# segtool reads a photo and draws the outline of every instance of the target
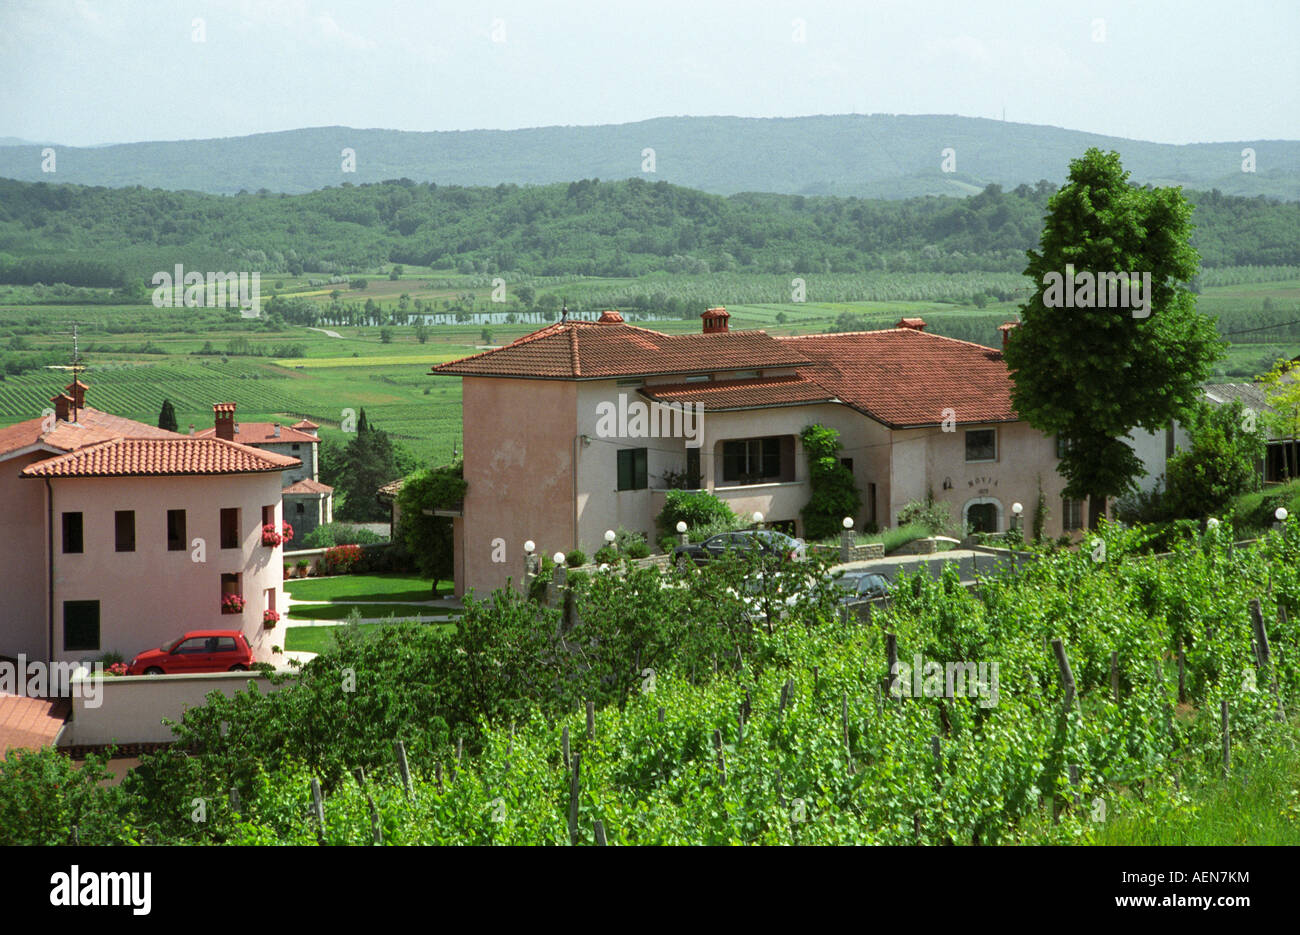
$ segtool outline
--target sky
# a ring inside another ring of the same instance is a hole
[[[431,130],[610,124],[683,114],[776,117],[845,113],[944,114],[995,118],[1167,143],[1300,138],[1300,2],[1296,0],[961,0],[957,2],[818,0],[531,0],[527,2],[381,0],[0,0],[0,136],[67,145],[226,137],[315,126]]]

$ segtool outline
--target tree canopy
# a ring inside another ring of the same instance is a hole
[[[1013,403],[1020,416],[1042,432],[1056,434],[1069,442],[1058,468],[1066,480],[1065,497],[1090,499],[1089,528],[1096,528],[1108,498],[1131,491],[1145,469],[1125,438],[1135,427],[1155,431],[1188,414],[1223,347],[1212,319],[1196,311],[1195,298],[1186,285],[1198,271],[1199,257],[1190,244],[1192,208],[1177,189],[1140,188],[1130,184],[1117,154],[1091,149],[1071,163],[1068,184],[1049,199],[1039,251],[1029,251],[1026,272],[1036,291],[1021,309],[1021,323],[1009,336],[1004,357],[1014,376]],[[1100,286],[1086,303],[1081,286],[1075,302],[1056,302],[1052,294],[1052,278],[1064,275],[1068,288],[1099,274],[1133,274],[1150,279],[1146,316],[1137,307],[1116,305],[1110,292],[1099,302]]]

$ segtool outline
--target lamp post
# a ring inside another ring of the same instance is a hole
[[[527,540],[524,544],[525,556],[525,576],[534,575],[539,571],[539,562],[535,554],[536,546],[535,542],[531,540]]]
[[[1276,521],[1274,528],[1281,532],[1284,527],[1289,514],[1288,510],[1284,507],[1279,506],[1274,513]]]
[[[683,521],[678,521],[676,524],[676,530],[679,535],[680,543],[683,546],[687,544],[687,524]]]
[[[1020,523],[1023,511],[1023,505],[1019,502],[1015,502],[1012,506],[1013,519],[1012,522],[1012,528],[1018,530],[1020,527]]]
[[[614,530],[609,529],[604,532],[604,539],[607,545],[613,547],[617,536]]]
[[[842,563],[846,563],[851,560],[853,541],[853,528],[854,522],[852,517],[845,516],[842,521],[843,530],[841,536],[840,559]]]
[[[761,529],[763,524],[764,516],[761,512],[755,511],[752,515],[752,519],[757,529]]]

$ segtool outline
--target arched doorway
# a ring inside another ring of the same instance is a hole
[[[993,498],[978,498],[967,502],[963,508],[963,521],[969,533],[996,533],[1002,529],[1002,507],[999,501]]]

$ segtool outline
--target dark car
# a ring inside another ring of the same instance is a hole
[[[235,630],[202,630],[189,632],[162,647],[140,653],[130,662],[127,675],[180,674],[202,672],[245,671],[253,664],[253,654],[242,632]]]
[[[681,567],[689,560],[698,565],[703,565],[730,552],[740,552],[759,549],[764,555],[778,556],[789,561],[802,561],[805,555],[805,545],[803,541],[775,530],[765,529],[752,529],[719,533],[701,542],[679,546],[674,549],[673,557],[674,563]]]
[[[838,590],[837,601],[841,604],[848,604],[885,597],[889,594],[890,586],[888,579],[878,573],[862,572],[849,572],[831,579]]]

